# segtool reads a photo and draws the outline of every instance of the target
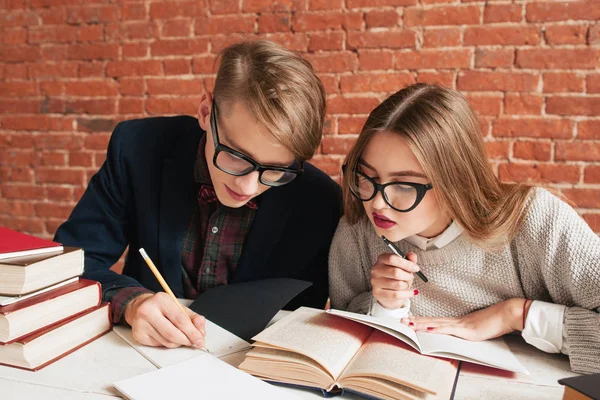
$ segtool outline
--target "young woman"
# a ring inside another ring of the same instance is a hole
[[[387,99],[371,113],[355,145],[346,159],[343,183],[345,214],[337,229],[330,252],[329,269],[331,307],[355,312],[395,316],[414,329],[452,335],[471,340],[484,340],[519,330],[527,342],[545,351],[569,354],[573,371],[588,373],[600,370],[600,240],[571,207],[547,190],[523,184],[500,183],[489,165],[477,118],[463,96],[456,91],[432,85],[417,84],[399,91]],[[407,259],[394,255],[381,236],[393,241]],[[414,274],[418,271],[425,275],[427,283]]]

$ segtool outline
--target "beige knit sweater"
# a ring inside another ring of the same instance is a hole
[[[429,279],[429,284],[415,278],[414,286],[421,293],[411,300],[411,313],[421,316],[461,316],[511,298],[525,298],[566,305],[565,322],[572,371],[582,373],[600,372],[600,239],[571,207],[544,189],[536,189],[529,211],[517,236],[497,253],[487,252],[476,246],[464,234],[440,249],[423,251],[405,241],[396,243],[402,251],[417,253],[419,266]],[[332,308],[368,314],[372,301],[370,269],[380,254],[389,252],[367,218],[351,226],[343,216],[334,237],[329,258],[329,283]]]

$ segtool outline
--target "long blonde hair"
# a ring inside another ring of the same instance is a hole
[[[444,214],[450,217],[464,228],[464,232],[478,245],[487,249],[495,249],[514,237],[520,226],[532,187],[525,184],[505,184],[498,180],[489,164],[478,120],[464,96],[455,90],[428,84],[415,84],[396,92],[371,112],[354,146],[346,158],[346,172],[343,179],[343,190],[345,215],[353,225],[366,216],[362,203],[350,194],[349,185],[364,148],[375,132],[390,131],[402,136],[414,154],[433,185],[435,194]]]
[[[297,161],[304,161],[311,158],[318,148],[321,140],[325,115],[325,91],[311,64],[299,55],[269,40],[262,39],[233,44],[222,50],[217,59],[219,63],[213,94],[220,108],[225,103],[241,101],[260,124],[264,126],[275,139],[294,154]]]

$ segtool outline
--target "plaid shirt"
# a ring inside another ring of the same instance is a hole
[[[204,153],[206,139],[205,135],[199,143],[194,170],[195,181],[198,188],[198,204],[191,217],[188,230],[184,237],[182,253],[182,269],[184,293],[186,298],[194,298],[204,291],[215,286],[227,284],[230,276],[237,267],[247,235],[252,225],[258,205],[253,199],[241,208],[230,208],[223,205],[219,202],[213,187]],[[129,301],[142,294],[152,292],[142,287],[128,287],[107,293],[107,301],[111,302],[114,323],[124,322],[124,310]]]

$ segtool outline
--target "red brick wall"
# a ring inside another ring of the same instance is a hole
[[[51,236],[81,196],[91,175],[101,166],[110,133],[118,120],[161,114],[194,114],[202,91],[211,88],[214,55],[225,45],[244,37],[266,36],[304,54],[316,67],[328,91],[328,121],[321,151],[314,161],[331,175],[337,175],[344,154],[351,146],[368,112],[391,92],[416,81],[438,82],[465,92],[480,116],[486,141],[500,179],[545,182],[565,192],[595,231],[600,232],[600,0],[585,1],[357,0],[232,0],[170,1],[84,0],[0,0],[0,225],[44,236]]]

